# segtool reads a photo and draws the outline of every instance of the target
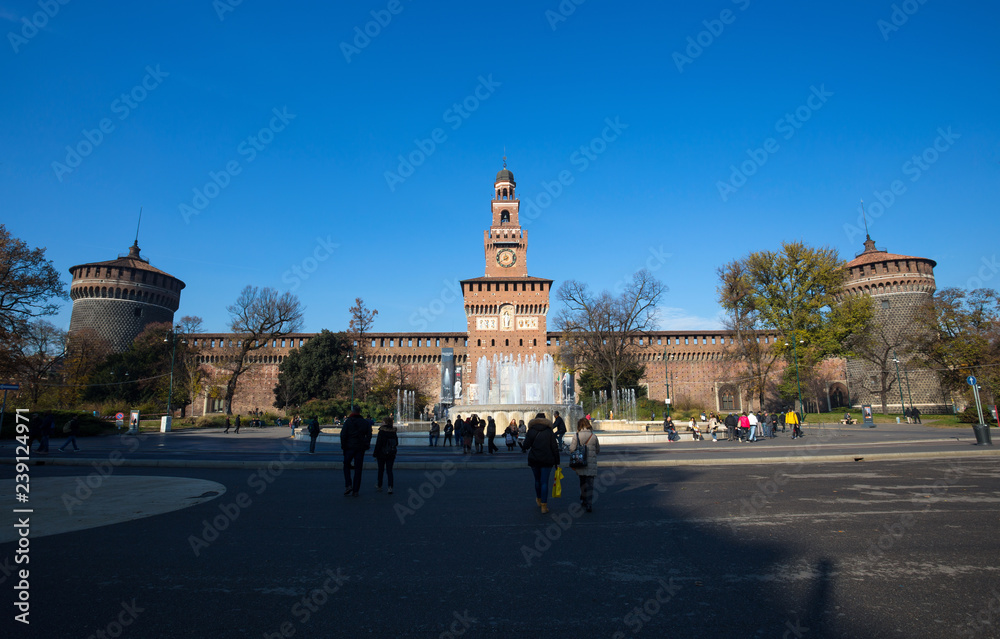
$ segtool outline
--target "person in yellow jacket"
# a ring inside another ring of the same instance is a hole
[[[792,427],[792,439],[802,436],[799,419],[797,413],[793,410],[789,410],[785,417],[785,423]]]

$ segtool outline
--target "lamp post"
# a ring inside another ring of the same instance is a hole
[[[666,402],[665,400],[666,410],[666,416],[670,417],[671,404],[670,395],[670,390],[672,374],[668,370],[666,365],[667,357],[665,347],[663,358],[665,370]]]
[[[912,394],[908,378],[908,369],[905,363],[903,369],[904,374],[904,378],[906,382],[908,399],[911,416],[913,416],[913,411]]]
[[[797,358],[797,343],[804,343],[804,340],[798,340],[793,337],[793,354],[795,366],[798,398],[799,410],[805,413],[802,399],[801,386],[800,382],[798,361]],[[785,346],[789,345],[786,341]]]
[[[161,432],[165,432],[170,430],[172,419],[172,394],[174,379],[174,373],[176,353],[177,335],[172,329],[162,341],[171,343],[172,350],[169,383],[167,409],[167,414],[161,422]],[[182,343],[187,344],[187,339],[180,339]]]
[[[355,377],[356,365],[360,357],[357,353],[355,347],[352,347],[351,358],[352,362],[351,395],[350,405],[350,409],[353,410],[354,406]]]
[[[895,349],[893,350],[893,361],[895,365],[896,372],[897,378],[897,384],[899,388],[901,404],[901,412],[905,411],[905,405],[903,393],[902,384],[900,377],[899,368],[899,361],[896,355]]]

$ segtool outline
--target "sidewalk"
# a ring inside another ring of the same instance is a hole
[[[670,443],[642,433],[632,435],[596,433],[603,443],[599,464],[632,467],[694,465],[717,465],[893,459],[915,459],[954,456],[974,456],[1000,454],[1000,447],[976,446],[972,428],[938,428],[922,425],[879,425],[876,429],[834,424],[806,426],[803,438],[792,440],[789,431],[773,439],[749,443],[706,440],[694,442],[689,433],[683,433],[681,442]],[[338,441],[318,443],[316,455],[308,454],[309,438],[290,438],[288,429],[272,427],[225,434],[219,429],[177,431],[169,433],[145,433],[139,436],[119,435],[79,439],[81,451],[77,453],[56,451],[63,439],[54,439],[48,455],[31,454],[31,464],[85,466],[110,463],[115,466],[157,467],[258,468],[278,463],[287,468],[341,468],[343,461]],[[499,441],[500,452],[493,455],[484,454],[462,455],[460,447],[428,446],[424,435],[423,444],[400,447],[395,467],[402,469],[439,468],[448,462],[458,468],[505,469],[526,467],[526,456],[518,450],[511,452]],[[14,463],[14,440],[0,441],[0,463]]]

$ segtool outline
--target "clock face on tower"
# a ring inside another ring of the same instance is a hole
[[[514,251],[510,249],[502,249],[497,252],[496,259],[497,263],[502,267],[507,268],[514,266],[516,262],[516,255]]]

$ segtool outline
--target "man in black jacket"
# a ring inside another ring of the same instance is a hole
[[[564,436],[567,431],[567,428],[563,419],[557,410],[554,414],[555,418],[554,422],[555,432],[557,443],[560,449],[562,449]]]
[[[373,433],[371,424],[361,416],[357,406],[352,406],[351,412],[344,422],[340,432],[341,445],[344,455],[343,469],[345,481],[345,495],[359,496],[365,451],[369,449]],[[352,467],[354,471],[353,478],[351,473]]]
[[[542,413],[538,413],[529,423],[523,447],[528,451],[528,463],[532,470],[534,477],[534,484],[536,495],[536,502],[540,507],[543,514],[548,513],[547,500],[549,488],[549,480],[553,467],[559,466],[560,462],[559,450],[555,435],[552,430],[552,423]]]

